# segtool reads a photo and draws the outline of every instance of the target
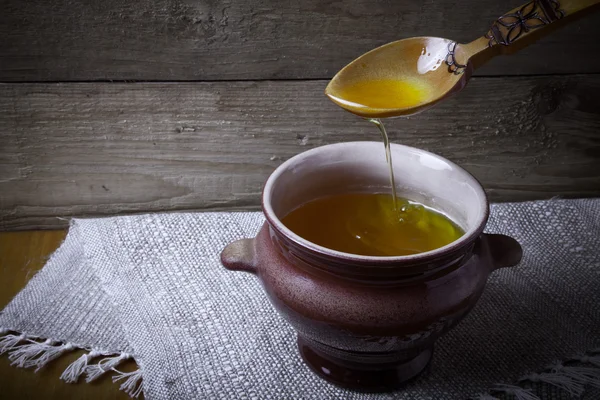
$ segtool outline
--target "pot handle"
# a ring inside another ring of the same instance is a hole
[[[492,262],[492,270],[496,270],[500,268],[511,267],[517,265],[521,260],[523,252],[522,248],[516,240],[508,236],[500,234],[484,234],[489,246]]]
[[[255,262],[255,239],[241,239],[227,245],[221,253],[221,262],[225,268],[235,271],[244,271],[256,274],[257,270]]]

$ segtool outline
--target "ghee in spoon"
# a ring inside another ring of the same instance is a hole
[[[427,101],[431,96],[431,89],[424,81],[412,78],[404,79],[388,79],[376,79],[362,80],[352,84],[346,84],[340,87],[336,92],[335,97],[339,100],[357,107],[365,107],[379,109],[385,109],[408,108],[416,106]]]

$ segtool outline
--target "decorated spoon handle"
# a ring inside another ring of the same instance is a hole
[[[461,45],[461,57],[465,61],[469,59],[475,69],[496,55],[503,53],[512,53],[519,50],[567,23],[571,22],[584,15],[594,10],[600,9],[600,0],[531,0],[525,4],[508,12],[494,21],[487,33],[483,36],[470,43]]]

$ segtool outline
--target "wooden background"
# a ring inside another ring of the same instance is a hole
[[[390,41],[418,35],[441,36],[465,42],[484,34],[494,19],[525,0],[327,1],[224,0],[52,1],[0,0],[0,231],[63,227],[68,216],[95,216],[148,211],[258,208],[263,181],[281,162],[302,151],[322,144],[356,140],[379,140],[377,130],[329,102],[322,93],[329,79],[343,66],[367,50]],[[600,195],[600,13],[596,13],[560,30],[513,56],[499,57],[481,69],[463,92],[424,114],[390,123],[392,141],[432,150],[464,166],[481,180],[493,201]]]

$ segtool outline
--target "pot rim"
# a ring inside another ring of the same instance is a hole
[[[444,246],[429,251],[411,255],[397,256],[368,256],[338,251],[311,242],[296,234],[284,225],[276,215],[271,204],[270,199],[274,184],[282,173],[289,167],[319,152],[328,152],[332,147],[363,145],[367,143],[381,143],[373,141],[354,141],[352,142],[343,142],[320,146],[303,152],[287,160],[276,168],[266,181],[262,194],[262,209],[266,219],[273,229],[300,247],[326,258],[340,259],[354,264],[374,266],[386,266],[403,264],[412,265],[424,263],[446,256],[468,246],[476,240],[482,233],[489,217],[489,202],[486,194],[480,182],[470,173],[456,164],[432,152],[409,146],[393,143],[389,143],[393,147],[400,147],[406,150],[415,151],[425,155],[429,155],[452,166],[461,174],[472,179],[475,184],[473,188],[480,193],[480,206],[483,210],[476,223],[458,239]]]

